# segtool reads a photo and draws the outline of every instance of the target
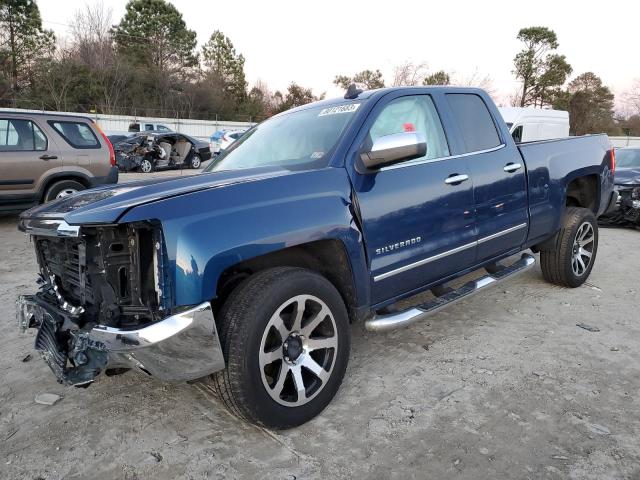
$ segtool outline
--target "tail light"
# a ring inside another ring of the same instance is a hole
[[[110,163],[112,167],[116,165],[115,153],[114,150],[113,146],[111,142],[97,123],[94,123],[97,129],[104,140],[109,150],[109,157]]]
[[[610,151],[611,170],[612,173],[615,173],[616,165],[615,153],[615,149],[612,148]]]

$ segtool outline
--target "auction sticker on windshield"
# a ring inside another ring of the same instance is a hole
[[[321,110],[318,116],[332,115],[337,114],[347,113],[351,113],[356,111],[360,105],[359,103],[353,104],[342,105],[326,108]]]

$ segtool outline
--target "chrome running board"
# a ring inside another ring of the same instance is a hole
[[[470,296],[487,287],[499,283],[507,278],[511,278],[531,268],[535,263],[535,257],[527,253],[523,253],[520,259],[508,266],[493,264],[485,268],[491,273],[480,278],[469,282],[454,290],[447,289],[441,290],[445,293],[427,302],[405,310],[391,313],[377,313],[371,318],[365,321],[365,329],[374,332],[384,332],[404,327],[422,320],[444,308]]]

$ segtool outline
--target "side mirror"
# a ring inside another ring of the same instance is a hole
[[[426,155],[427,151],[427,145],[425,137],[421,132],[402,132],[383,136],[376,139],[370,148],[366,148],[360,153],[360,157],[364,165],[367,169],[374,170],[389,165],[422,157]]]

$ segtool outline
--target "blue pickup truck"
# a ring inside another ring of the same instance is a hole
[[[480,89],[444,87],[384,89],[364,92],[352,86],[343,98],[310,104],[280,114],[253,128],[198,176],[147,180],[90,190],[35,208],[21,215],[19,228],[32,236],[39,267],[39,292],[17,299],[20,327],[37,329],[35,346],[61,383],[87,387],[101,371],[112,376],[133,369],[166,381],[185,381],[210,376],[224,404],[237,416],[275,429],[296,426],[319,414],[334,396],[344,376],[350,352],[350,323],[362,321],[369,331],[383,332],[419,321],[442,308],[532,267],[538,252],[544,279],[560,286],[579,287],[594,267],[598,243],[597,217],[616,201],[612,194],[615,158],[606,134],[515,144],[490,97]]]

